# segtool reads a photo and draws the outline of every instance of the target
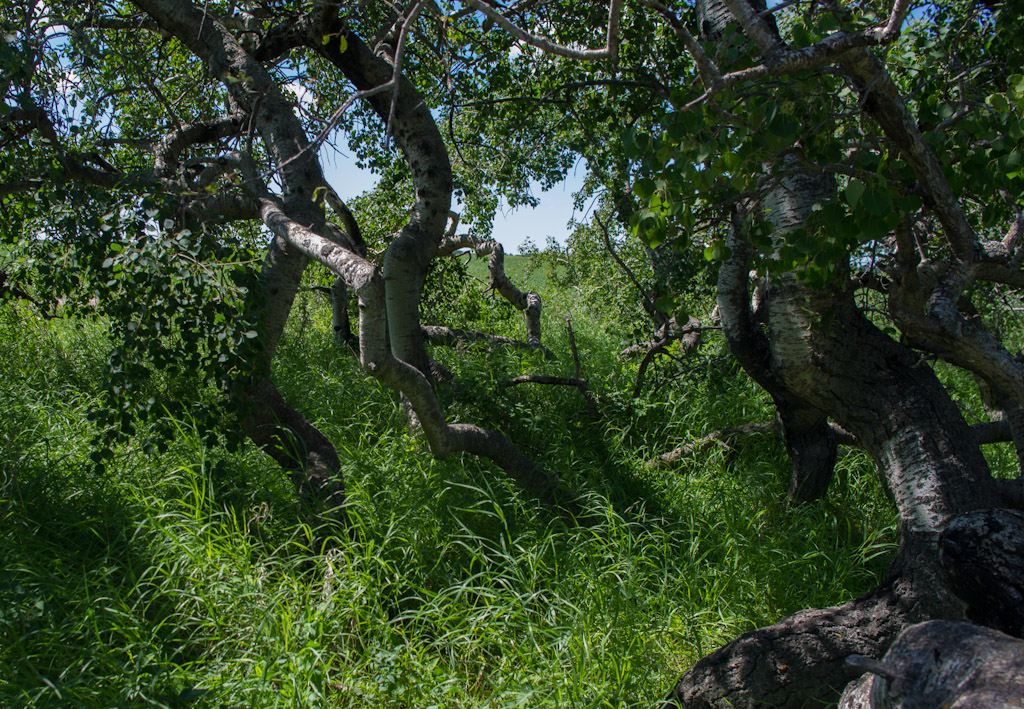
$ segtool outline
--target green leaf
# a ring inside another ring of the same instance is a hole
[[[866,189],[866,185],[861,181],[857,179],[851,179],[844,192],[844,196],[847,203],[851,208],[855,208],[859,202]]]
[[[716,241],[705,248],[703,254],[706,261],[724,261],[730,258],[732,254],[731,250],[720,241]]]
[[[1024,74],[1013,74],[1007,78],[1007,85],[1008,91],[1013,98],[1018,102],[1024,101]]]
[[[892,209],[892,203],[888,191],[872,189],[865,192],[862,198],[865,208],[872,214],[879,216],[886,216]]]
[[[922,208],[923,204],[922,200],[917,195],[908,195],[901,200],[899,205],[902,211],[909,213],[915,212]]]
[[[669,295],[664,295],[655,300],[655,307],[663,313],[669,313],[673,311],[677,304],[674,298]]]
[[[628,157],[637,157],[639,153],[638,146],[636,140],[636,133],[635,128],[630,127],[622,131],[621,137],[622,147]]]
[[[655,182],[648,178],[640,178],[635,181],[633,185],[633,193],[641,200],[648,200],[653,194],[655,190]]]
[[[986,99],[986,103],[990,106],[997,112],[1001,114],[1007,113],[1010,109],[1010,105],[1005,94],[999,93],[990,95]]]
[[[322,45],[327,46],[331,43],[334,38],[337,37],[338,51],[343,54],[347,49],[347,40],[343,33],[330,33],[322,36],[321,41]]]

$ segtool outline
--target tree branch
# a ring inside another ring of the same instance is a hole
[[[619,26],[624,0],[610,0],[609,9],[609,19],[605,47],[598,49],[579,50],[555,43],[545,38],[524,31],[491,6],[481,0],[465,0],[465,4],[481,12],[515,38],[546,53],[579,60],[594,60],[609,59],[614,64],[618,58]]]

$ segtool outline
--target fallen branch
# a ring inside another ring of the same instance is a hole
[[[713,444],[717,444],[730,451],[734,440],[740,436],[771,433],[779,434],[778,423],[774,422],[756,422],[717,431],[678,447],[647,462],[648,468],[658,468],[670,465],[685,457],[702,452]],[[1009,421],[991,421],[971,425],[970,429],[975,441],[979,445],[1012,442]],[[838,444],[858,449],[861,445],[854,436],[834,423],[830,423]]]
[[[599,416],[599,411],[597,401],[590,390],[587,380],[582,377],[580,360],[570,317],[566,315],[566,324],[574,365],[574,377],[564,377],[541,375],[522,375],[512,378],[505,382],[505,386],[510,386],[527,383],[562,386],[572,386],[578,388],[588,404],[591,415],[595,418]]]
[[[780,429],[776,421],[770,422],[755,422],[717,431],[678,447],[647,462],[647,468],[655,468],[664,467],[676,462],[681,458],[701,452],[715,443],[729,451],[734,439],[740,436],[745,436],[757,434],[777,434]]]
[[[422,331],[427,342],[432,345],[451,346],[470,343],[475,344],[482,344],[492,347],[507,347],[540,350],[549,361],[555,359],[554,353],[539,343],[526,342],[512,338],[484,333],[440,326],[422,326]]]
[[[587,402],[592,414],[597,417],[598,413],[597,403],[593,395],[589,390],[587,380],[574,377],[564,377],[541,375],[521,375],[507,380],[503,385],[510,386],[527,383],[550,385],[573,386],[580,390]]]
[[[735,439],[739,437],[760,434],[782,435],[778,420],[768,422],[753,422],[730,428],[715,431],[705,436],[678,447],[667,453],[662,454],[647,462],[646,466],[653,469],[665,467],[674,463],[684,457],[702,452],[714,444],[718,445],[727,450],[731,450]],[[834,423],[829,423],[830,427],[836,436],[837,443],[851,447],[860,447],[854,436]]]
[[[542,300],[536,292],[519,290],[508,278],[504,270],[504,252],[501,244],[491,239],[480,239],[467,234],[456,236],[459,216],[456,212],[451,212],[449,227],[438,250],[438,256],[448,256],[461,249],[470,249],[478,258],[488,257],[488,268],[490,288],[498,293],[517,309],[524,313],[527,342],[539,347],[541,343],[541,319]]]
[[[698,347],[702,340],[702,330],[699,320],[691,316],[686,325],[680,329],[675,329],[671,327],[675,322],[674,317],[666,327],[662,329],[663,335],[661,339],[653,343],[645,355],[639,367],[632,395],[634,399],[638,398],[642,390],[647,369],[657,356],[666,351],[667,346],[678,340],[682,340],[682,348],[684,353],[689,353]]]

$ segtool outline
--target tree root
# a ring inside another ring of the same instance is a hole
[[[922,619],[922,595],[928,595],[932,589],[917,590],[917,585],[899,576],[886,582],[865,596],[837,607],[804,610],[787,617],[772,625],[746,633],[698,662],[681,676],[661,709],[770,706],[794,707],[838,701],[845,685],[856,678],[857,670],[845,661],[851,654],[880,658],[902,629]]]
[[[912,626],[902,633],[880,663],[867,663],[869,672],[844,692],[839,709],[867,709],[880,706],[913,709],[931,707],[1001,707],[1020,706],[1024,691],[1024,641],[994,630],[967,623],[932,621]]]

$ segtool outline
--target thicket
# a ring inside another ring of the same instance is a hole
[[[509,266],[545,296],[544,327],[553,362],[538,354],[473,348],[433,351],[458,379],[440,387],[455,420],[464,416],[504,431],[582,495],[583,524],[533,500],[491,464],[468,455],[433,461],[405,426],[396,394],[364,375],[352,353],[333,342],[328,303],[313,291],[302,292],[274,367],[282,392],[337,444],[347,485],[349,530],[328,522],[312,528],[281,469],[250,445],[232,453],[187,416],[151,420],[115,450],[112,462],[97,468],[90,455],[104,439],[92,412],[101,406],[110,360],[110,322],[100,317],[44,318],[27,302],[0,303],[0,541],[6,552],[0,575],[0,704],[10,706],[650,707],[685,667],[736,635],[805,607],[824,606],[853,598],[879,582],[895,549],[894,517],[865,455],[844,449],[827,502],[797,507],[784,504],[790,464],[782,444],[769,434],[707,447],[668,469],[652,470],[645,462],[670,447],[721,428],[772,417],[770,402],[727,357],[724,342],[713,330],[684,364],[666,356],[654,385],[632,399],[637,361],[618,354],[633,334],[594,293],[615,267],[588,283],[565,284],[535,256]],[[461,276],[462,326],[522,336],[520,314],[486,297],[474,264]],[[594,418],[576,389],[503,384],[520,373],[569,374],[574,366],[564,323],[570,315],[584,371],[601,407]],[[202,390],[200,376],[180,372],[150,384],[161,405],[177,392]],[[160,454],[146,444],[152,426],[176,429],[170,449]],[[571,248],[547,261],[573,261]]]

